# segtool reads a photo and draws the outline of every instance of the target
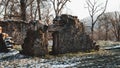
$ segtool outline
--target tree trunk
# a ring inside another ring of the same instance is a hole
[[[7,11],[7,6],[5,9],[4,16],[4,21],[6,19]]]
[[[37,0],[37,6],[38,10],[39,20],[41,20],[41,16],[40,5],[41,0]]]
[[[117,31],[118,31],[117,41],[120,41],[120,31],[119,26]]]
[[[94,24],[92,24],[91,29],[91,39],[94,39],[94,34],[93,36],[94,32]]]
[[[108,38],[108,32],[109,28],[108,30],[108,24],[105,25],[107,25],[106,28],[105,39],[107,42]]]
[[[20,0],[21,8],[21,20],[26,21],[26,2],[25,4],[26,0]]]
[[[5,5],[5,9],[4,16],[4,21],[6,19],[7,13],[7,8],[10,0],[8,0]]]
[[[32,12],[33,8],[33,5],[31,3],[30,8],[30,16],[33,21],[33,10]]]

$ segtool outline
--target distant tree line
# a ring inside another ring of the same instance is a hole
[[[68,1],[69,3],[69,0],[0,0],[0,10],[1,8],[0,13],[0,15],[4,20],[9,19],[21,20],[25,21],[34,20],[41,20],[41,18],[44,22],[48,23],[50,18],[54,16],[55,16],[59,15],[62,11],[62,10]]]
[[[102,40],[109,40],[120,41],[120,12],[118,12],[114,11],[116,12],[113,12],[109,13],[111,12],[103,14],[98,20],[98,25],[96,26],[98,26],[96,30],[95,31],[97,39]]]
[[[42,20],[44,23],[49,24],[53,17],[58,16],[62,14],[62,10],[64,9],[66,4],[72,0],[0,0],[0,15],[1,19],[8,20],[8,19],[17,20],[29,21],[32,20]],[[91,25],[90,29],[91,31],[90,35],[93,37],[90,37],[98,40],[113,40],[120,41],[120,13],[118,12],[114,12],[114,14],[112,14],[112,15],[108,13],[106,15],[105,11],[107,7],[108,1],[108,0],[104,3],[99,3],[98,1],[100,0],[86,0],[87,7],[86,7],[88,10],[89,14],[91,18]],[[97,29],[95,26],[97,23]]]
[[[100,0],[86,0],[87,7],[85,8],[87,8],[91,19],[90,23],[91,23],[90,29],[91,29],[90,35],[93,40],[109,40],[120,41],[120,12],[105,13],[107,6],[109,0],[105,0],[107,1],[104,3],[100,2]],[[96,27],[97,25],[97,29]]]

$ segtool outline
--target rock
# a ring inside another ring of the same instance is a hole
[[[9,50],[7,48],[3,39],[3,35],[4,34],[0,33],[0,52],[8,52]]]

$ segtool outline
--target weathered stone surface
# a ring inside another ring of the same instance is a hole
[[[57,17],[54,19],[52,28],[47,29],[52,32],[53,32],[53,45],[52,50],[53,54],[61,54],[71,52],[86,51],[91,51],[89,50],[94,49],[93,46],[94,48],[93,44],[93,40],[91,39],[90,39],[89,35],[86,34],[84,30],[84,26],[83,23],[82,23],[78,20],[76,16],[66,15],[62,15],[58,17]]]
[[[3,35],[4,34],[0,33],[0,52],[8,52],[8,50],[3,39]]]
[[[46,29],[47,31],[47,26],[46,26],[42,24],[41,24],[39,20],[31,21],[29,23],[21,21],[5,20],[7,21],[0,21],[0,26],[4,27],[3,28],[3,31],[8,34],[9,34],[9,36],[13,37],[13,41],[14,40],[16,44],[18,44],[22,45],[23,50],[22,52],[27,55],[31,55],[35,56],[44,55],[48,53],[47,48],[47,43],[48,45],[47,40],[47,33]]]
[[[35,30],[30,29],[28,30],[27,31],[26,37],[22,46],[23,50],[22,53],[27,55],[38,56],[43,56],[47,54],[48,54],[48,47],[47,49],[48,46],[47,33],[46,29],[47,27],[43,25],[43,28],[40,27],[39,29]]]
[[[5,21],[0,21],[0,25],[3,29],[3,32],[7,33],[10,37],[12,37],[16,44],[22,44],[26,34],[26,30],[28,29],[29,24],[22,21],[16,21],[9,20]]]
[[[0,21],[0,26],[4,27],[3,28],[3,31],[13,37],[14,41],[20,44],[22,44],[22,49],[23,47],[22,53],[26,54],[27,55],[39,56],[43,56],[47,54],[48,54],[48,39],[47,35],[48,35],[47,31],[51,32],[52,33],[53,41],[52,53],[55,54],[60,54],[72,52],[85,51],[89,51],[93,49],[98,50],[99,50],[99,46],[94,44],[92,39],[90,39],[89,34],[88,36],[85,32],[83,23],[82,23],[78,20],[76,16],[66,15],[65,14],[57,17],[53,20],[53,24],[48,26],[42,24],[38,21],[32,21],[28,23],[26,23],[22,21]]]
[[[8,35],[12,37],[16,44],[18,44],[22,45],[24,43],[24,39],[26,36],[27,30],[30,29],[35,30],[39,27],[42,27],[39,21],[39,20],[32,21],[28,22],[21,21],[7,20],[5,21],[0,21],[0,25],[3,29],[3,32],[7,33]]]

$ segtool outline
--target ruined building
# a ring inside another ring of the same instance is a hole
[[[13,39],[15,42],[15,44],[19,44],[22,45],[22,53],[26,55],[41,56],[46,55],[44,54],[48,54],[48,50],[47,48],[48,42],[47,37],[47,33],[46,29],[47,31],[47,26],[44,25],[39,22],[38,20],[34,21],[30,21],[29,23],[21,21],[18,21],[8,20],[6,21],[0,21],[0,26],[3,27],[3,32],[8,33],[6,34],[10,34],[8,35],[14,38]]]
[[[93,49],[97,49],[98,51],[98,48],[95,48],[95,46],[95,44],[93,44],[93,40],[91,39],[90,38],[85,32],[83,23],[80,22],[76,16],[68,15],[62,14],[64,15],[58,16],[53,20],[53,24],[48,26],[42,24],[38,21],[31,21],[28,23],[26,23],[22,21],[0,21],[0,26],[4,27],[3,28],[3,31],[13,37],[13,38],[16,42],[21,44],[22,46],[22,53],[28,55],[39,56],[43,56],[47,54],[48,54],[48,32],[52,34],[53,42],[52,50],[52,54],[62,54],[72,52],[85,51],[89,51]]]
[[[41,24],[38,22],[37,22],[35,27],[33,27],[27,30],[26,37],[24,40],[24,43],[22,45],[23,50],[22,51],[23,54],[35,56],[46,56],[44,55],[48,54],[48,45],[47,30],[48,26]]]
[[[8,34],[8,35],[12,37],[16,44],[21,44],[19,45],[23,44],[26,33],[26,31],[29,27],[30,24],[27,23],[22,21],[16,21],[10,20],[6,20],[4,21],[0,21],[0,25],[3,29],[3,32]]]
[[[84,30],[84,26],[83,23],[82,23],[78,20],[76,16],[66,15],[64,15],[66,14],[59,16],[54,19],[53,24],[48,30],[51,32],[52,32],[53,39],[53,43],[52,52],[54,54],[60,54],[72,52],[85,51],[91,51],[89,50],[93,49],[93,42],[90,38],[89,35],[86,34]]]

